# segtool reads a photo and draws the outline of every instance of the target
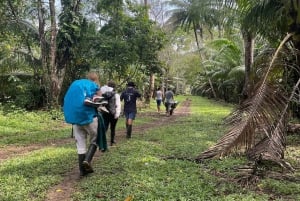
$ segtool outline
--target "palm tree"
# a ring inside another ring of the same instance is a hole
[[[205,27],[211,34],[211,38],[213,38],[213,33],[212,31],[215,26],[217,26],[219,31],[219,37],[221,37],[221,31],[223,28],[224,23],[224,19],[229,19],[223,16],[224,13],[219,9],[223,2],[216,0],[213,1],[209,0],[200,1],[196,0],[172,0],[165,2],[171,6],[171,10],[167,12],[172,14],[171,15],[167,23],[172,25],[176,27],[176,26],[181,25],[185,31],[189,31],[192,28],[198,49],[199,55],[204,60],[204,56],[201,51],[203,45],[200,44],[199,35],[201,40],[203,40],[203,34]],[[217,96],[212,82],[210,78],[208,78],[209,83],[214,97],[217,98]]]
[[[197,89],[202,91],[201,94],[205,95],[212,96],[210,89],[209,84],[207,77],[210,77],[216,91],[217,97],[229,102],[230,101],[232,102],[238,100],[238,95],[241,91],[240,87],[242,83],[244,74],[244,67],[241,58],[242,52],[238,44],[231,41],[227,39],[216,39],[206,43],[204,53],[208,59],[203,61],[202,62],[203,68],[207,70],[197,77],[199,78],[198,82],[193,86]],[[231,94],[230,97],[227,95]]]
[[[221,138],[217,144],[201,154],[197,157],[197,161],[208,158],[229,153],[233,147],[239,147],[243,144],[246,148],[246,152],[249,158],[256,161],[268,160],[276,163],[290,170],[294,170],[284,159],[284,152],[286,144],[285,140],[286,132],[286,123],[288,119],[287,111],[289,104],[292,100],[299,85],[299,62],[297,58],[300,46],[299,33],[300,22],[297,20],[299,16],[299,1],[290,1],[278,0],[276,1],[267,0],[263,1],[243,1],[247,3],[243,5],[251,5],[251,9],[248,9],[243,20],[244,24],[248,26],[251,31],[266,37],[271,42],[275,43],[282,38],[284,31],[289,33],[282,41],[269,62],[268,68],[264,68],[264,76],[260,76],[260,79],[252,91],[253,95],[244,101],[235,112],[233,112],[229,119],[232,126],[226,134]],[[290,74],[292,82],[282,84],[278,81]],[[258,27],[252,25],[258,21]],[[290,66],[296,67],[291,70]]]

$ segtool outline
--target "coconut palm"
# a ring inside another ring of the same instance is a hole
[[[206,78],[210,77],[213,85],[216,90],[216,94],[218,98],[223,99],[227,101],[234,101],[238,100],[238,95],[241,91],[241,86],[243,81],[244,73],[244,67],[242,64],[242,60],[241,58],[242,52],[238,44],[231,41],[227,39],[217,39],[212,41],[205,44],[205,48],[203,51],[208,59],[203,61],[202,62],[203,69],[207,69],[199,75],[198,80],[193,87],[199,92],[203,95],[213,97],[212,91],[210,89],[209,80]],[[231,98],[229,99],[229,94],[231,94]]]
[[[224,19],[228,19],[228,17],[224,17],[223,12],[219,9],[223,2],[216,0],[213,1],[209,0],[200,1],[196,0],[171,0],[166,2],[172,8],[166,13],[171,14],[168,20],[167,24],[171,24],[171,25],[176,27],[180,25],[184,28],[184,30],[188,31],[192,28],[196,42],[199,53],[199,57],[200,56],[202,60],[204,57],[201,50],[204,45],[200,44],[199,35],[201,40],[203,40],[203,34],[205,27],[213,39],[213,31],[212,31],[214,27],[218,27],[219,32],[219,36],[221,36],[221,31],[224,23]],[[210,78],[208,78],[209,83],[213,94],[216,99],[217,97],[213,85]]]
[[[259,68],[264,70],[260,80],[252,91],[253,95],[243,102],[235,112],[229,118],[231,125],[228,132],[221,138],[217,144],[198,156],[196,160],[199,161],[205,158],[209,158],[226,154],[230,152],[234,147],[245,147],[248,157],[253,160],[258,161],[266,160],[275,162],[283,167],[294,170],[284,159],[284,152],[286,144],[285,140],[286,132],[286,123],[288,119],[287,112],[289,104],[292,100],[299,85],[299,67],[297,58],[299,49],[299,35],[297,29],[299,25],[298,19],[299,1],[285,1],[281,0],[274,1],[266,0],[264,1],[242,1],[247,5],[251,5],[251,9],[247,10],[244,21],[252,31],[266,37],[272,42],[276,42],[278,38],[282,38],[284,32],[289,32],[279,46],[271,60],[264,59],[269,61],[269,65],[264,65],[268,68]],[[286,83],[291,85],[284,85],[278,81],[290,74],[292,82]],[[260,21],[262,28],[255,27],[252,23]],[[297,67],[291,69],[290,66]]]

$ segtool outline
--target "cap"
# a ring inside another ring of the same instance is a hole
[[[127,86],[131,87],[135,87],[135,83],[131,81],[127,83]]]

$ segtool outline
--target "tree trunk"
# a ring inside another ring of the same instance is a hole
[[[149,104],[154,91],[155,77],[155,76],[152,72],[149,77],[149,89],[147,94],[145,98],[145,102]],[[146,0],[144,0],[144,5],[147,9],[148,3],[148,1]],[[149,18],[149,11],[147,11],[147,18]]]
[[[155,77],[156,76],[152,73],[149,78],[150,83],[149,84],[149,91],[146,97],[145,103],[146,101],[146,103],[150,103],[151,97],[153,96],[154,90]]]
[[[243,85],[242,97],[243,100],[247,99],[247,98],[249,95],[249,91],[251,87],[250,77],[251,73],[251,67],[253,62],[254,46],[254,38],[250,32],[243,32],[244,48],[245,69],[244,86]]]
[[[50,13],[51,27],[51,32],[50,51],[50,60],[51,86],[51,104],[56,105],[58,105],[58,99],[60,92],[61,88],[58,77],[57,73],[58,73],[56,66],[56,38],[57,34],[56,27],[55,8],[55,0],[49,0]]]
[[[196,24],[193,22],[193,27],[194,35],[196,42],[198,50],[200,50],[200,45],[198,36]],[[200,35],[202,35],[202,32],[201,34],[202,30],[199,29]]]
[[[201,61],[203,60],[203,56],[201,52],[200,47],[199,39],[197,33],[197,28],[195,23],[193,21],[193,29],[196,42],[197,46]],[[210,78],[208,78],[209,82],[213,95],[215,99],[217,98],[212,82]],[[200,35],[202,35],[201,32],[202,32],[201,27],[200,31]],[[200,26],[201,25],[197,26],[200,27]],[[201,39],[203,39],[202,37]]]
[[[38,11],[39,31],[39,36],[41,53],[42,71],[41,87],[42,87],[45,92],[45,101],[47,101],[43,104],[48,104],[50,101],[50,96],[49,98],[50,92],[50,85],[48,68],[47,55],[47,45],[45,35],[45,27],[44,10],[43,5],[41,0],[38,0]]]

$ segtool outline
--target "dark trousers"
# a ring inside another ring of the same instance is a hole
[[[116,141],[114,141],[115,135],[115,129],[118,121],[119,120],[114,118],[114,117],[115,116],[109,113],[104,113],[103,115],[104,121],[106,132],[107,132],[109,126],[110,126],[111,136],[110,140],[112,144],[113,143]]]

